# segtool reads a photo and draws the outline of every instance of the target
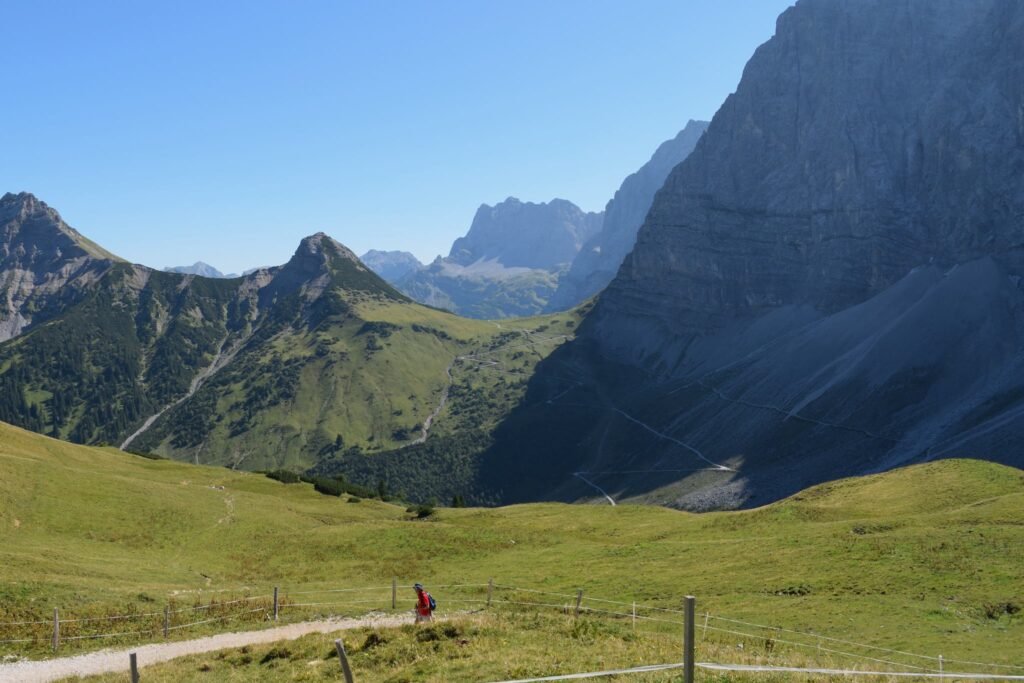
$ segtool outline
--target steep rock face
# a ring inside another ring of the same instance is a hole
[[[548,310],[560,310],[570,308],[598,293],[612,280],[626,256],[634,246],[637,233],[649,210],[655,194],[662,186],[670,171],[688,157],[707,128],[708,122],[691,120],[676,137],[661,144],[650,160],[637,171],[626,178],[606,207],[601,230],[584,244],[567,274],[560,279],[557,290],[548,303]]]
[[[819,481],[936,457],[971,456],[1024,466],[1017,443],[1024,435],[1024,367],[1022,363],[1024,229],[1024,4],[1010,0],[802,0],[779,18],[776,35],[750,59],[736,92],[724,103],[690,157],[674,169],[656,196],[631,254],[591,314],[579,341],[551,359],[549,379],[536,378],[537,396],[557,403],[562,391],[584,411],[568,471],[617,474],[586,476],[607,493],[697,508],[759,504]],[[547,494],[572,498],[595,494],[586,484],[567,477]],[[555,455],[541,448],[529,463],[537,480]],[[556,378],[582,366],[590,377],[570,386]],[[545,433],[543,413],[530,417],[529,430]]]
[[[507,267],[521,267],[541,269],[557,269],[571,263],[584,243],[600,230],[603,214],[585,212],[571,202],[559,199],[537,204],[511,197],[494,206],[483,205],[478,209],[468,233],[453,243],[448,259],[457,265],[468,266],[479,261],[495,261]]]
[[[89,241],[65,223],[57,212],[29,193],[13,194],[9,193],[0,198],[0,342],[13,337],[33,325],[53,317],[81,295],[82,288],[93,282],[113,263],[121,260]]]
[[[410,274],[422,268],[423,264],[411,253],[402,251],[392,251],[370,250],[360,257],[361,261],[384,279],[393,284]]]
[[[1024,166],[1022,96],[1022,7],[1017,3],[997,0],[924,2],[804,0],[780,17],[776,36],[754,53],[736,93],[728,98],[690,159],[673,172],[656,199],[634,250],[601,307],[601,338],[624,359],[675,366],[688,339],[718,328],[731,319],[758,314],[784,304],[805,303],[825,311],[837,311],[884,289],[919,264],[934,262],[948,265],[990,255],[1018,269],[1022,263],[1024,188],[1018,180]]]

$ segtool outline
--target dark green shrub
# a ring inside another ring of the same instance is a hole
[[[344,485],[336,480],[322,477],[319,477],[314,480],[313,484],[316,491],[324,495],[339,496],[344,492]]]
[[[287,484],[300,483],[300,476],[292,471],[286,470],[275,470],[266,473],[266,476],[271,479]]]

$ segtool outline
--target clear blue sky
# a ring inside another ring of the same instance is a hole
[[[157,267],[207,261],[227,272],[286,261],[302,236],[324,230],[360,253],[370,248],[411,250],[423,260],[448,251],[452,240],[466,231],[477,206],[513,196],[534,202],[563,196],[588,210],[600,210],[623,179],[691,118],[710,118],[735,86],[752,51],[774,33],[775,19],[790,0],[705,0],[325,1],[150,2],[34,0],[3,5],[3,102],[0,106],[0,192],[29,190],[56,208],[78,230],[126,259]]]

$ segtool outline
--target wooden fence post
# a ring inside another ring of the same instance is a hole
[[[637,612],[635,599],[632,604],[632,624],[634,631],[636,628]]]
[[[686,596],[684,606],[684,683],[693,683],[694,677],[694,668],[695,646],[694,642],[695,601],[695,596]]]
[[[704,623],[702,636],[702,640],[706,640],[706,636],[707,632],[709,617],[710,616],[708,611],[706,610]]]
[[[168,604],[164,609],[163,635],[165,639],[168,638],[169,632],[170,612],[170,608]]]
[[[58,649],[60,641],[59,616],[58,608],[54,608],[53,634],[52,637],[52,649],[56,652]]]
[[[393,577],[392,584],[392,594],[391,607],[394,611],[397,607],[397,577]]]
[[[575,607],[575,616],[578,617],[580,613],[581,605],[584,591],[580,588],[577,592],[577,595]]]
[[[939,677],[940,681],[944,680],[944,660],[943,655],[940,654],[938,657]]]
[[[354,683],[353,675],[351,670],[343,644],[341,639],[335,640],[336,649],[338,654],[343,675],[346,683]]]
[[[275,586],[273,593],[273,619],[275,622],[278,621],[279,613],[279,587]]]
[[[130,654],[130,673],[131,683],[139,683],[139,677],[137,661],[137,656],[134,652]]]
[[[493,592],[494,586],[494,579],[490,577],[488,584],[487,603],[487,607],[491,606]]]

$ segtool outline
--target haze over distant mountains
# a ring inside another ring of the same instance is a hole
[[[478,209],[467,234],[454,241],[449,255],[393,281],[396,287],[417,301],[476,318],[498,318],[533,315],[542,311],[557,286],[558,276],[566,271],[584,243],[599,230],[603,214],[587,213],[569,201],[558,199],[545,203],[523,202],[511,197],[493,206],[483,205]]]
[[[400,280],[407,275],[423,267],[422,263],[411,253],[403,251],[390,251],[370,250],[361,256],[360,260],[375,272],[387,281],[394,283]]]
[[[585,301],[606,286],[630,249],[653,198],[671,169],[689,155],[708,123],[691,120],[675,138],[662,144],[642,169],[627,177],[603,213],[586,213],[567,200],[559,199],[537,204],[510,198],[494,206],[482,205],[478,210],[466,235],[455,240],[448,257],[440,257],[428,266],[415,267],[409,257],[402,252],[370,252],[363,258],[376,272],[417,301],[476,318],[496,318],[533,315],[546,311],[566,310]],[[390,262],[398,259],[404,267],[396,270]]]
[[[223,278],[227,279],[239,277],[237,274],[224,274],[216,268],[202,261],[198,261],[190,266],[185,266],[165,267],[163,271],[184,274],[190,274],[213,278]]]

